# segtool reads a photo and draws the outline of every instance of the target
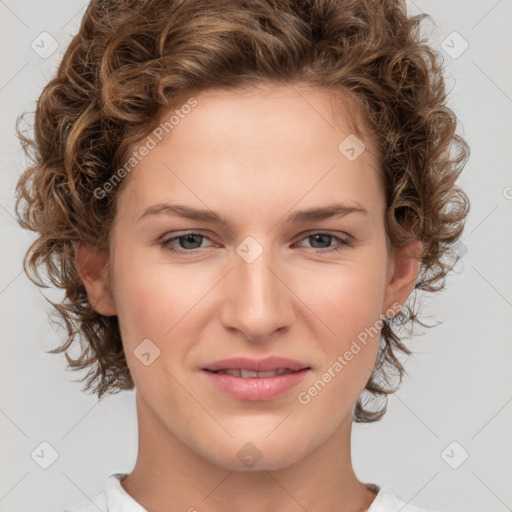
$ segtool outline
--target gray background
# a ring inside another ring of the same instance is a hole
[[[447,282],[447,290],[426,300],[426,313],[443,322],[439,327],[421,330],[408,345],[418,353],[405,362],[409,374],[398,393],[390,398],[387,415],[377,424],[353,425],[353,461],[360,480],[393,486],[398,495],[416,505],[441,510],[498,512],[512,509],[512,373],[509,366],[512,359],[512,274],[509,267],[512,248],[512,123],[512,0],[408,1],[409,13],[428,12],[435,22],[423,22],[423,31],[444,56],[451,107],[461,120],[457,131],[471,144],[471,157],[459,182],[472,200],[472,209],[459,251],[464,256]],[[67,44],[76,31],[86,4],[85,0],[31,1],[0,0],[1,29],[0,124],[2,186],[0,192],[1,264],[0,280],[1,372],[1,448],[0,511],[46,511],[60,508],[102,491],[106,477],[114,471],[130,472],[136,459],[137,431],[133,391],[99,401],[93,396],[80,393],[80,384],[71,382],[81,374],[65,371],[65,355],[44,354],[64,340],[64,331],[55,332],[47,317],[51,309],[39,291],[22,272],[22,256],[34,236],[18,227],[13,214],[13,188],[25,162],[14,134],[15,116],[34,109],[37,96],[54,71]],[[48,469],[41,468],[30,455],[47,441],[59,455]],[[59,44],[51,56],[40,55],[30,46],[46,30]],[[456,59],[443,49],[446,43],[458,51],[463,41],[451,33],[456,30],[470,46]],[[54,301],[62,293],[48,289],[44,293]]]

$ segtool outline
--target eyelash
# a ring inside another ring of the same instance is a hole
[[[318,253],[332,253],[342,251],[346,246],[349,247],[352,245],[351,241],[344,239],[329,232],[317,231],[319,232],[311,232],[298,241],[301,241],[316,235],[326,235],[339,241],[338,245],[334,246],[331,248],[323,249],[311,248]],[[171,243],[181,238],[192,235],[197,235],[203,238],[208,238],[207,236],[200,233],[190,232],[164,240],[159,244],[164,250],[174,254],[181,254],[194,255],[196,252],[201,250],[201,248],[186,250],[182,249],[178,250],[172,247]]]

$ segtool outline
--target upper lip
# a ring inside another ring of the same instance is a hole
[[[219,360],[204,367],[204,370],[216,371],[230,369],[243,369],[251,371],[262,372],[283,369],[287,369],[296,371],[311,367],[307,364],[296,360],[275,356],[271,356],[263,359],[256,359],[245,357],[237,357]]]

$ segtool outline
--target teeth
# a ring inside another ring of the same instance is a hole
[[[225,370],[221,370],[216,373],[223,374],[227,374],[239,377],[246,378],[260,378],[271,377],[280,375],[284,373],[291,373],[291,371],[285,369],[281,369],[270,371],[262,372],[258,372],[242,369],[229,369]]]

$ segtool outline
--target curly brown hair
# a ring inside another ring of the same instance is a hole
[[[457,261],[456,242],[461,237],[469,208],[469,198],[455,183],[469,156],[469,145],[455,132],[457,121],[453,111],[445,105],[447,96],[440,57],[420,35],[420,23],[428,14],[408,17],[404,0],[122,0],[115,2],[102,0],[89,3],[78,32],[69,45],[54,78],[45,87],[37,101],[32,136],[20,129],[21,114],[16,127],[24,151],[31,160],[16,186],[16,212],[20,225],[39,234],[24,257],[24,271],[36,285],[47,288],[39,269],[44,267],[52,284],[66,292],[61,303],[50,302],[66,324],[67,341],[51,353],[65,352],[69,369],[88,369],[84,391],[93,390],[99,397],[135,387],[123,351],[118,316],[103,316],[92,308],[75,266],[73,244],[80,241],[101,248],[108,247],[117,193],[126,181],[99,200],[93,191],[104,185],[124,162],[132,144],[149,133],[161,113],[177,105],[192,92],[214,87],[235,88],[266,82],[278,84],[305,83],[353,98],[367,134],[376,141],[383,170],[387,211],[385,221],[388,244],[393,249],[418,239],[423,243],[422,267],[411,298],[415,299],[416,290],[435,292],[444,288],[445,277]],[[396,354],[412,354],[394,329],[419,323],[415,302],[410,300],[397,315],[383,322],[376,365],[354,409],[354,422],[377,422],[387,409],[387,396],[397,390],[405,371]],[[66,351],[77,336],[83,352],[73,360]],[[351,129],[363,138],[364,134],[354,122]],[[365,408],[376,400],[382,408]],[[399,376],[395,387],[391,375]]]

